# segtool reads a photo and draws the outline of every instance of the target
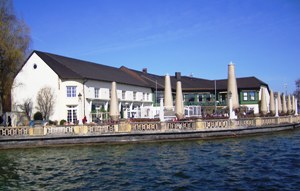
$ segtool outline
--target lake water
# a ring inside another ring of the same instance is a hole
[[[299,190],[300,186],[300,130],[267,135],[254,136],[245,138],[210,140],[203,140],[168,142],[144,143],[113,145],[93,145],[66,147],[60,147],[25,149],[0,150],[0,190]]]

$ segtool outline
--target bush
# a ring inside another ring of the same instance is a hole
[[[33,117],[35,121],[36,120],[43,120],[43,116],[41,112],[36,112]]]
[[[49,125],[55,125],[55,127],[58,123],[58,121],[54,120],[56,121],[53,121],[49,120]]]
[[[63,119],[60,121],[60,125],[64,125],[66,122],[67,121]]]

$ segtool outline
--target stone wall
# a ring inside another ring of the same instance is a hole
[[[98,125],[60,126],[31,127],[26,126],[18,127],[0,127],[0,139],[4,137],[29,137],[33,136],[44,137],[75,136],[91,136],[115,134],[153,133],[180,132],[212,131],[219,130],[230,130],[242,128],[255,128],[268,127],[292,124],[300,124],[300,116],[285,116],[283,117],[259,117],[246,119],[236,119],[232,120],[228,119],[214,119],[206,120],[200,119],[188,121],[152,122],[135,122],[123,121],[119,123]]]

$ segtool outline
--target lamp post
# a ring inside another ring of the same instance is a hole
[[[78,101],[81,102],[82,98],[82,94],[80,92],[78,95]]]
[[[80,114],[80,117],[78,116],[80,118],[76,120],[80,121],[79,122],[79,124],[81,124],[81,120],[78,120],[80,119],[81,115],[81,110],[82,104],[81,103],[82,99],[82,95],[80,92],[78,95],[78,99],[79,105],[78,103],[79,106],[78,111],[79,109],[78,114]]]
[[[278,93],[274,94],[275,102],[275,117],[279,117],[278,106],[278,94],[276,94]]]
[[[229,118],[232,119],[233,119],[233,115],[232,108],[233,110],[232,101],[232,93],[230,90],[228,93],[229,108]]]

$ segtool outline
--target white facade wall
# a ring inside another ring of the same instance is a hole
[[[67,120],[68,108],[72,107],[76,111],[77,119],[80,123],[85,115],[89,120],[92,107],[92,103],[99,101],[108,105],[110,97],[111,82],[91,80],[84,81],[82,80],[62,80],[37,54],[33,53],[31,57],[27,61],[20,72],[19,72],[14,80],[14,86],[12,90],[12,111],[20,111],[18,105],[23,104],[26,99],[31,98],[33,102],[33,108],[32,117],[35,112],[37,112],[36,105],[37,107],[36,98],[37,94],[40,89],[47,86],[51,87],[54,91],[55,97],[55,102],[54,113],[50,117],[51,120],[57,120],[59,121],[63,119]],[[150,88],[136,86],[117,83],[117,94],[120,102],[129,104],[136,103],[140,105],[146,103],[151,105],[152,101],[152,92]],[[67,97],[67,86],[76,86],[76,97]],[[95,88],[99,88],[99,96],[95,98]],[[125,92],[125,98],[124,100],[121,93]],[[143,94],[148,95],[145,101]],[[134,91],[136,95],[136,99],[133,99]],[[77,95],[81,94],[81,100]]]
[[[269,111],[270,95],[268,90],[267,87],[263,86],[262,85],[258,94],[258,100],[261,101],[261,92],[264,91],[265,91],[265,94],[267,103],[268,111]],[[243,104],[243,106],[245,106],[249,108],[249,109],[253,109],[255,114],[258,114],[260,111],[259,104]]]
[[[98,81],[94,80],[89,80],[85,82],[84,87],[84,93],[82,92],[83,97],[85,97],[85,103],[81,107],[86,109],[80,114],[82,114],[82,118],[86,116],[88,121],[91,121],[90,116],[91,118],[90,114],[92,111],[92,105],[96,103],[98,104],[100,103],[105,106],[105,110],[108,105],[110,100],[110,96],[111,82]],[[134,104],[134,103],[139,105],[140,106],[144,104],[152,105],[152,93],[151,88],[148,88],[130,85],[117,83],[117,96],[119,100],[120,104],[126,105],[125,104],[129,105]],[[99,89],[99,97],[95,97],[95,88]],[[124,100],[121,93],[125,92],[125,98]],[[146,99],[144,99],[143,94],[148,95]],[[136,99],[134,99],[134,91],[136,95]]]
[[[252,110],[253,108],[254,114],[258,114],[259,112],[259,105],[257,104],[243,104],[242,106],[248,107],[249,110]]]
[[[137,86],[130,85],[117,83],[117,92],[118,98],[122,101],[152,101],[152,92],[150,88],[141,87]],[[87,99],[97,99],[95,96],[95,88],[99,88],[99,95],[98,99],[105,100],[109,100],[110,96],[111,82],[98,81],[92,80],[88,80],[85,84],[85,94]],[[122,92],[125,91],[125,99],[122,99]],[[143,97],[144,93],[148,95],[147,99],[143,99]],[[133,97],[134,92],[136,92],[136,99],[133,99],[134,95]]]
[[[12,111],[20,111],[18,105],[23,104],[26,99],[30,98],[33,102],[33,106],[32,117],[35,112],[37,112],[36,107],[37,106],[36,101],[37,94],[40,89],[47,86],[51,87],[54,91],[54,94],[56,99],[56,103],[54,107],[54,114],[49,119],[56,119],[60,117],[59,112],[61,109],[60,89],[59,88],[60,80],[58,76],[41,58],[34,53],[27,61],[21,70],[17,75],[14,80],[12,91]]]
[[[57,111],[59,114],[59,118],[55,119],[58,120],[63,120],[61,119],[67,120],[67,116],[69,107],[74,107],[77,113],[77,121],[78,119],[80,123],[84,115],[82,114],[83,110],[83,105],[84,101],[83,100],[83,96],[82,96],[80,100],[78,96],[79,94],[83,95],[83,83],[81,80],[63,80],[61,84],[61,94],[59,95],[62,103],[59,111]],[[67,97],[67,87],[70,86],[75,86],[76,88],[76,93],[75,97]]]

